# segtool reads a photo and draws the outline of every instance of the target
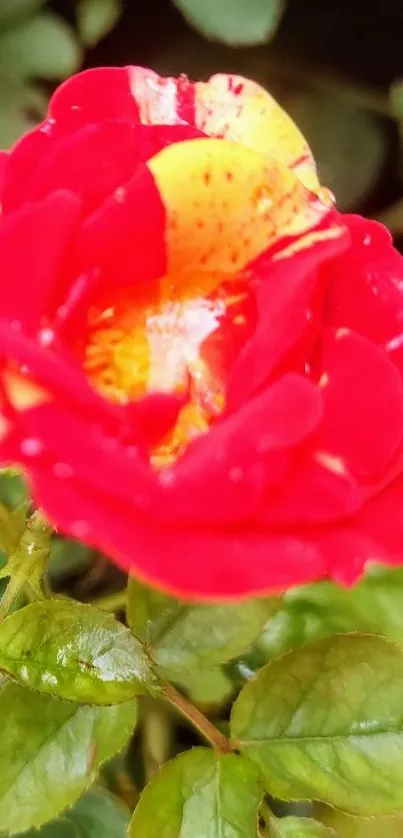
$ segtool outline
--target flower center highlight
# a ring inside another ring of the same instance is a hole
[[[141,299],[141,292],[125,291],[108,300],[90,308],[88,315],[88,329],[84,360],[84,368],[92,385],[106,398],[116,403],[125,404],[154,392],[183,395],[187,400],[179,415],[175,428],[153,453],[152,460],[158,467],[174,460],[192,439],[206,432],[225,407],[225,387],[230,366],[254,325],[254,309],[245,284],[243,280],[222,282],[208,296],[195,293],[188,296],[182,286],[179,294],[175,292],[174,286],[160,282],[159,300]],[[163,287],[170,288],[170,300],[161,291]]]

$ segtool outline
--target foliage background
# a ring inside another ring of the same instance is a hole
[[[0,146],[8,147],[43,115],[50,92],[58,81],[83,67],[134,63],[152,67],[160,73],[205,78],[215,72],[236,72],[254,78],[268,88],[296,118],[312,145],[323,180],[335,193],[341,208],[378,217],[390,224],[399,245],[403,245],[403,7],[400,0],[263,0],[51,0],[0,0]],[[239,657],[234,649],[223,664],[219,658],[200,668],[198,660],[188,663],[180,675],[162,649],[160,663],[166,674],[225,732],[228,724],[228,701],[259,667],[282,653],[337,632],[366,631],[382,634],[395,641],[403,642],[403,571],[392,573],[375,568],[353,592],[344,592],[327,582],[292,591],[272,603],[272,614],[259,638]],[[122,838],[144,782],[170,757],[200,742],[197,737],[165,704],[149,696],[140,701],[141,731],[123,752],[104,766],[98,786],[63,816],[42,829],[43,838]],[[124,619],[125,579],[105,558],[77,544],[53,535],[45,582],[52,590],[103,606]],[[313,814],[348,838],[383,834],[403,835],[403,819],[395,818],[379,823],[346,820],[341,814],[309,807],[292,807],[297,814]],[[0,477],[0,499],[10,509],[18,508],[26,494],[19,477],[8,473]],[[165,610],[180,608],[161,599],[154,602],[154,620]],[[28,602],[24,589],[13,598],[12,611]],[[181,639],[170,634],[167,647],[170,652]],[[289,810],[274,802],[275,813],[283,814]],[[199,629],[199,640],[206,637],[206,626]],[[6,590],[6,582],[0,579],[0,592]]]

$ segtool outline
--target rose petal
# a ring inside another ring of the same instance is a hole
[[[335,327],[346,327],[358,332],[375,343],[384,345],[391,358],[403,374],[403,256],[392,246],[392,239],[387,229],[378,223],[355,216],[343,216],[343,222],[348,225],[352,239],[350,249],[327,268],[329,283],[325,311],[326,323]]]
[[[55,144],[52,136],[46,131],[44,122],[30,132],[24,135],[12,149],[4,175],[2,197],[2,209],[4,214],[18,209],[24,200],[28,189],[38,167]]]
[[[356,480],[346,471],[335,468],[330,457],[321,461],[319,452],[317,457],[310,455],[301,456],[289,471],[286,481],[268,493],[264,512],[262,514],[262,523],[272,526],[307,526],[341,520],[355,513],[362,506],[362,493]]]
[[[359,335],[346,329],[330,330],[325,331],[322,347],[320,366],[325,410],[324,421],[318,436],[318,448],[340,458],[354,474],[368,479],[386,467],[402,437],[403,429],[403,413],[402,382],[397,372],[384,351]]]
[[[8,152],[4,151],[0,151],[0,196],[2,199],[4,181],[6,169],[9,161],[10,156]]]
[[[275,159],[227,140],[207,139],[196,139],[191,142],[178,143],[165,149],[149,161],[148,166],[154,177],[167,213],[166,242],[169,274],[175,277],[195,271],[234,273],[241,270],[253,259],[283,237],[299,234],[316,225],[329,212],[329,208],[317,201],[313,203],[308,192],[289,170]]]
[[[266,256],[251,266],[252,289],[255,293],[258,319],[255,333],[245,346],[234,366],[228,384],[227,399],[230,409],[236,408],[247,400],[269,377],[275,368],[291,354],[290,366],[296,368],[296,357],[302,369],[304,360],[309,358],[311,348],[321,323],[319,305],[322,301],[323,287],[323,275],[319,273],[322,264],[345,250],[348,244],[348,237],[345,233],[337,238],[314,243],[311,247],[296,254],[289,259],[274,261]]]
[[[146,282],[154,278],[163,276],[166,271],[166,251],[164,238],[165,224],[165,211],[153,178],[145,166],[140,166],[131,181],[114,195],[107,199],[101,207],[86,220],[81,229],[76,248],[76,274],[79,275],[94,271],[98,274],[97,284],[98,292],[112,290],[138,282]],[[119,252],[119,260],[115,257]]]
[[[130,84],[131,93],[138,106],[141,123],[148,125],[177,125],[186,122],[194,124],[194,86],[184,75],[178,78],[162,77],[150,69],[137,66],[130,66],[127,68]]]
[[[58,189],[68,190],[81,198],[83,202],[83,211],[86,215],[95,208],[119,186],[126,183],[132,176],[138,165],[137,154],[138,143],[135,126],[127,122],[117,121],[109,121],[88,126],[61,140],[55,144],[45,157],[40,160],[25,196],[26,201],[40,200],[48,194]]]
[[[204,527],[194,529],[161,527],[154,521],[139,518],[130,505],[115,504],[106,496],[92,489],[88,491],[74,481],[60,479],[58,485],[48,479],[47,471],[32,473],[37,504],[46,508],[48,514],[64,532],[106,552],[124,569],[132,572],[149,582],[186,599],[232,599],[285,588],[292,584],[303,584],[321,577],[324,571],[324,564],[316,548],[305,539],[288,534],[278,535],[250,528],[215,530]]]
[[[58,87],[51,99],[49,107],[49,115],[50,129],[58,138],[93,123],[109,120],[117,119],[136,123],[140,122],[138,107],[130,89],[129,76],[127,68],[113,67],[89,69],[73,76]]]
[[[286,167],[291,168],[308,189],[317,190],[319,186],[313,155],[305,139],[293,121],[266,90],[254,82],[237,75],[218,74],[211,77],[208,82],[196,82],[195,87],[195,124],[208,135],[222,137],[232,140],[266,154],[271,154],[283,163]]]
[[[166,521],[200,522],[206,525],[231,522],[236,523],[258,515],[267,488],[283,479],[288,465],[287,452],[311,434],[321,420],[322,408],[320,391],[307,380],[293,374],[281,379],[259,396],[245,404],[240,410],[224,419],[211,429],[209,433],[192,443],[182,458],[174,465],[161,473],[161,482],[167,489],[159,514]]]
[[[39,327],[41,318],[46,312],[51,293],[58,281],[59,272],[65,263],[68,253],[68,248],[81,208],[80,201],[73,195],[66,192],[55,192],[40,203],[28,205],[19,211],[2,219],[0,226],[0,275],[2,279],[0,285],[0,318],[15,321],[15,329],[23,327],[28,331]]]

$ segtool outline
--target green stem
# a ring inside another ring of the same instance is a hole
[[[229,740],[193,705],[178,691],[170,684],[166,684],[163,691],[166,699],[173,705],[180,714],[184,716],[199,733],[217,750],[223,753],[231,753],[233,749]]]
[[[169,709],[164,701],[145,696],[141,703],[141,716],[142,746],[145,773],[146,781],[149,782],[159,769],[163,765],[168,761],[171,752],[172,740],[172,730],[169,715]]]

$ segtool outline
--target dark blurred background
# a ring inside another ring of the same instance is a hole
[[[7,148],[29,125],[42,116],[52,88],[59,80],[83,67],[137,63],[151,67],[163,74],[185,73],[194,78],[205,78],[217,71],[236,71],[264,84],[295,117],[314,149],[323,181],[335,192],[340,208],[362,212],[386,220],[399,240],[403,239],[403,18],[402,0],[214,0],[11,0],[0,0],[0,143]]]

